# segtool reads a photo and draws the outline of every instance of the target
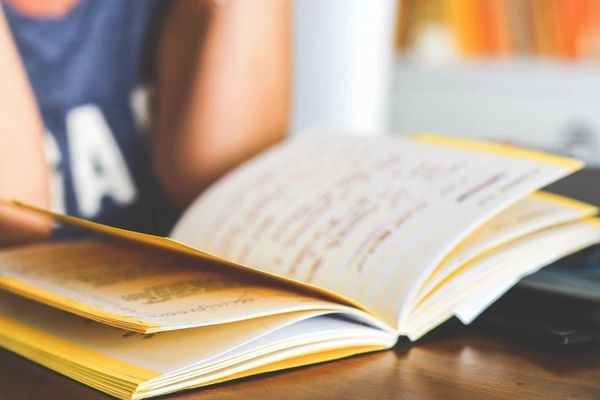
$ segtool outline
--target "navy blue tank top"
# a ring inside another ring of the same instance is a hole
[[[156,42],[161,4],[154,0],[82,0],[63,17],[50,19],[31,18],[20,14],[5,3],[5,13],[37,100],[46,129],[46,154],[52,169],[51,184],[52,208],[57,211],[125,228],[163,234],[173,217],[155,181],[149,160],[148,125],[148,92],[151,87],[152,48]],[[67,236],[69,231],[64,228],[56,232],[58,236]]]

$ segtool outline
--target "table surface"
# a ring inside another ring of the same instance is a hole
[[[416,343],[399,343],[394,349],[296,369],[253,377],[165,397],[175,400],[233,399],[369,399],[512,399],[600,399],[600,344],[573,350],[549,349],[501,338],[479,330],[450,323],[440,329],[431,336]],[[0,350],[0,400],[39,399],[110,399],[110,397],[3,350]]]

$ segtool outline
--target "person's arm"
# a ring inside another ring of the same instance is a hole
[[[177,205],[184,206],[191,201],[207,186],[233,167],[283,138],[287,127],[290,85],[290,3],[286,0],[183,0],[174,4],[165,22],[158,52],[157,118],[153,140],[154,165],[160,180],[171,198]]]
[[[43,135],[44,129],[35,99],[3,12],[0,5],[0,91],[0,199],[17,199],[38,206],[47,207],[49,200],[48,168],[43,151]],[[48,238],[52,223],[48,219],[25,212],[13,210],[5,205],[0,205],[0,246],[20,243]]]

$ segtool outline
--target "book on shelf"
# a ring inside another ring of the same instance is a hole
[[[428,134],[382,138],[313,133],[279,144],[227,174],[190,205],[167,238],[123,230],[51,212],[14,201],[3,203],[100,233],[96,238],[36,244],[0,250],[0,346],[120,399],[139,399],[217,383],[260,373],[305,365],[393,347],[401,335],[415,341],[454,315],[467,324],[522,277],[563,256],[600,241],[600,226],[594,206],[538,190],[582,167],[579,161],[523,149]]]
[[[590,62],[597,63],[600,57],[600,3],[595,0],[508,0],[461,0],[403,0],[398,8],[398,15],[396,31],[396,42],[399,52],[416,56],[431,55],[430,51],[437,51],[439,55],[452,56],[445,61],[451,61],[455,59],[494,58],[498,59],[523,58],[550,59],[571,62]],[[421,61],[430,61],[426,57]]]

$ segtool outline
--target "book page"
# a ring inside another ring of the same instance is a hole
[[[102,322],[138,332],[152,332],[218,324],[276,314],[305,310],[336,310],[363,315],[359,311],[279,286],[254,277],[194,258],[122,242],[98,241],[84,241],[41,244],[8,250],[0,251],[0,287],[44,303]]]
[[[137,398],[162,394],[237,376],[243,372],[247,375],[262,372],[261,367],[280,360],[279,369],[296,366],[299,362],[284,362],[299,356],[339,348],[348,348],[348,355],[392,346],[396,339],[394,335],[347,319],[339,318],[326,312],[302,311],[219,325],[145,335],[130,332],[94,322],[6,293],[0,293],[0,345],[53,369],[120,398],[130,398],[136,392],[140,394]],[[360,350],[349,351],[357,346],[362,346]],[[309,358],[303,364],[311,363]]]
[[[135,333],[87,320],[11,294],[0,292],[0,317],[28,326],[63,340],[131,365],[152,371],[157,375],[168,372],[189,364],[208,361],[241,345],[248,343],[276,330],[299,321],[319,315],[321,312],[305,311],[272,316],[246,321],[240,321],[220,326],[212,326],[146,335]],[[200,345],[209,342],[210,346]]]
[[[406,333],[411,339],[415,340],[454,314],[469,322],[488,306],[491,302],[507,290],[521,278],[560,258],[600,241],[600,221],[596,218],[588,218],[583,220],[571,222],[547,228],[515,240],[488,252],[464,265],[442,284],[438,286],[411,311]]]
[[[326,134],[314,134],[282,144],[244,165],[218,182],[190,207],[171,233],[173,239],[235,262],[320,286],[344,295],[368,307],[388,323],[399,327],[420,286],[450,251],[478,226],[504,208],[537,189],[579,168],[581,164],[572,160],[497,146],[422,136],[418,138],[367,138]]]
[[[519,201],[501,212],[486,222],[472,233],[449,254],[447,258],[437,266],[435,270],[419,291],[419,297],[424,296],[463,264],[494,248],[498,247],[510,241],[527,235],[545,228],[595,215],[598,211],[595,206],[550,193],[544,192],[536,192]]]

